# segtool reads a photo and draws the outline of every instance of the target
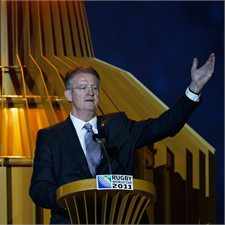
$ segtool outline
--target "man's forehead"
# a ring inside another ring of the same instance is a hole
[[[91,73],[80,72],[76,74],[75,74],[73,78],[73,82],[88,81],[89,81],[89,80],[98,82],[98,80],[96,76]]]

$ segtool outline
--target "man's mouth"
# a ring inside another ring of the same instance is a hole
[[[85,102],[94,102],[94,99],[86,99]]]

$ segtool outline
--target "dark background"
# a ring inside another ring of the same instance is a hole
[[[201,135],[205,139],[216,148],[216,186],[217,208],[217,223],[224,223],[224,132],[223,128],[224,122],[224,13],[224,4],[222,1],[218,2],[206,2],[202,1],[198,2],[186,2],[182,1],[170,2],[153,2],[117,1],[113,2],[107,1],[87,1],[86,5],[88,17],[95,54],[96,57],[130,72],[137,78],[165,103],[170,107],[179,96],[183,94],[190,81],[190,70],[192,63],[193,57],[198,57],[200,66],[204,63],[212,51],[216,54],[216,63],[214,75],[203,91],[202,96],[203,101],[201,105],[194,113],[189,121],[189,125]]]

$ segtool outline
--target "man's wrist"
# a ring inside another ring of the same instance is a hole
[[[194,94],[199,95],[201,93],[199,91],[193,90],[190,86],[188,87],[189,91],[190,91]]]
[[[192,81],[188,87],[190,91],[194,93],[195,94],[199,95],[201,91],[200,87],[193,81]]]
[[[185,92],[185,94],[189,99],[193,101],[198,102],[200,101],[200,96],[201,94],[200,93],[196,93],[189,88],[191,87],[188,87]]]

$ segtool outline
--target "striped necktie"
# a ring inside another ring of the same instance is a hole
[[[96,174],[96,168],[99,164],[101,159],[101,148],[99,144],[93,140],[93,134],[94,134],[92,129],[92,125],[90,123],[86,123],[83,128],[87,129],[86,130],[85,138],[86,152],[86,157],[88,164],[89,169],[92,175],[95,176]]]

